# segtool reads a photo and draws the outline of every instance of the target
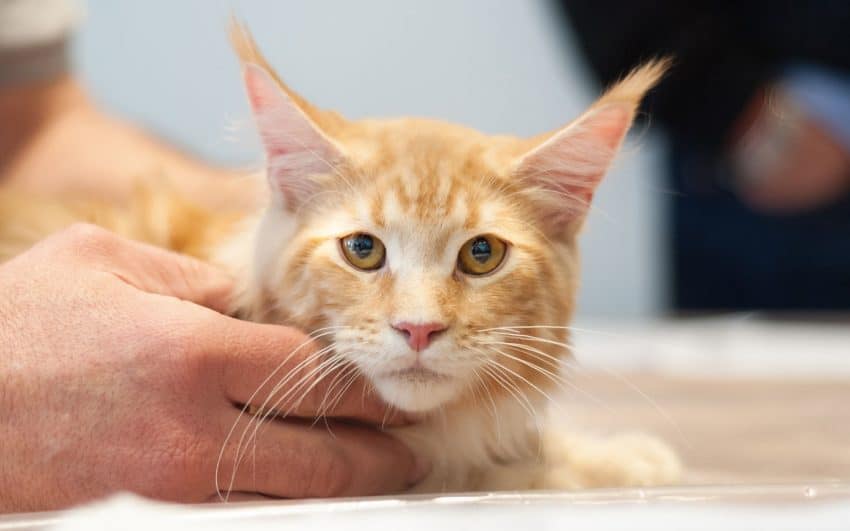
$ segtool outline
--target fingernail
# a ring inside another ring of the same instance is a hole
[[[416,484],[423,480],[431,471],[431,462],[422,456],[416,456],[414,462],[409,479],[409,483],[412,485]]]

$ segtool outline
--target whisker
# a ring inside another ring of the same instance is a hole
[[[526,378],[510,368],[491,359],[491,363],[498,365],[523,383],[527,385],[542,395],[548,402],[550,404],[560,410],[560,405],[547,393],[538,386]],[[534,370],[540,370],[540,368],[533,365],[520,358],[505,353],[495,349],[492,351],[515,361],[523,364]],[[548,376],[550,375],[542,372],[540,373]],[[553,379],[557,384],[558,380]]]
[[[246,444],[246,450],[240,453],[242,446],[237,446],[237,459],[232,479],[235,480],[235,474],[244,457],[247,450],[247,446],[253,444],[255,449],[258,440],[261,434],[260,430],[268,421],[271,417],[280,418],[287,418],[294,410],[298,408],[303,400],[316,385],[329,374],[330,374],[340,361],[335,357],[331,357],[305,375],[289,390],[282,396],[268,409],[259,411],[262,415],[254,424],[254,428]],[[322,374],[304,391],[299,399],[293,403],[285,413],[281,414],[278,410],[279,405],[285,401],[289,395],[299,391],[303,385],[308,384],[315,374]],[[243,433],[243,437],[250,426],[250,422]]]
[[[677,422],[659,404],[636,385],[624,376],[609,368],[599,365],[594,365],[593,367],[620,381],[644,400],[663,418],[666,423],[675,429],[680,440],[690,448],[692,445]],[[550,325],[529,325],[514,327],[500,327],[488,329],[492,332],[496,332],[499,335],[554,345],[565,349],[571,353],[575,352],[575,347],[569,343],[561,342],[526,334],[501,331],[511,328],[553,328],[587,332],[606,333],[583,329]],[[580,391],[595,402],[599,404],[598,399],[587,393]],[[573,368],[585,368],[577,364],[571,364]],[[606,409],[610,410],[610,406],[604,405]],[[574,386],[575,390],[579,390],[578,386]],[[526,345],[518,348],[527,348]]]
[[[599,365],[591,365],[592,370],[598,370],[615,379],[634,392],[644,400],[663,418],[665,422],[675,430],[678,438],[683,444],[689,448],[693,448],[693,444],[681,428],[678,422],[667,413],[668,412],[650,396],[622,374],[610,368]],[[586,371],[588,367],[582,367],[578,364],[573,367],[580,367]]]
[[[561,375],[552,372],[545,368],[527,361],[521,358],[507,353],[494,347],[491,347],[491,351],[509,358],[533,370],[546,377],[554,383],[560,385],[567,385],[569,382]],[[515,345],[499,342],[513,348],[516,348]],[[520,344],[515,344],[521,346],[525,346]]]
[[[528,414],[530,418],[537,418],[538,415],[533,405],[526,395],[504,372],[504,367],[491,359],[487,358],[487,363],[480,368],[489,376],[495,380],[518,401]]]
[[[237,446],[236,458],[229,488],[231,490],[235,481],[235,477],[239,467],[247,452],[247,446],[256,441],[259,428],[273,415],[279,414],[276,410],[279,405],[291,394],[295,392],[317,372],[323,369],[326,362],[335,360],[330,358],[303,376],[299,382],[278,399],[272,407],[268,407],[268,403],[270,399],[281,387],[280,385],[276,386],[274,390],[258,410],[258,416],[256,416],[248,423],[243,431]],[[315,353],[304,360],[309,363],[332,349],[331,345]],[[297,374],[297,370],[293,369],[283,380],[289,380]],[[251,428],[251,424],[254,424],[254,429],[246,442],[245,437]],[[245,450],[243,450],[243,444],[245,444]]]
[[[488,399],[491,407],[491,412],[496,429],[497,435],[497,444],[501,444],[502,429],[501,431],[500,421],[495,401],[489,388],[484,381],[477,369],[473,369],[473,373],[475,376],[476,380],[475,384],[479,386],[482,390],[482,394]]]
[[[330,334],[335,330],[343,327],[335,326],[337,327],[325,327],[315,330],[309,334],[310,339],[295,347],[258,387],[246,402],[224,440],[217,461],[215,471],[215,482],[216,492],[221,502],[226,502],[229,497],[229,491],[227,497],[222,496],[219,480],[220,469],[226,448],[237,426],[239,421],[247,412],[251,403],[259,393],[284,366],[288,363],[291,358],[307,345],[320,338]]]
[[[346,361],[347,362],[343,362],[344,368],[338,372],[328,389],[317,411],[317,419],[324,419],[327,427],[327,418],[338,405],[344,396],[345,393],[356,380],[359,372],[356,366]],[[334,392],[337,385],[341,385],[339,391]]]
[[[337,398],[335,398],[331,404],[330,410],[332,411],[337,408],[339,404],[353,384],[357,381],[360,375],[359,370],[354,366],[346,384],[342,388],[338,394]]]
[[[332,350],[336,344],[331,344],[309,356],[293,368],[274,388],[258,411],[259,415],[254,423],[254,428],[247,442],[256,444],[260,429],[268,420],[272,416],[284,418],[297,408],[312,389],[322,381],[333,369],[339,362],[339,357],[336,353],[305,374],[285,393],[276,399],[274,404],[269,408],[268,402],[293,378],[299,375],[301,369]],[[251,427],[251,422],[243,431],[237,450],[237,460],[232,478],[234,481],[236,472],[244,456],[243,443],[244,439]],[[291,396],[302,390],[303,386],[309,386],[285,413],[278,411],[278,406]],[[316,374],[322,373],[311,385],[310,381]]]
[[[528,351],[538,356],[541,360],[546,362],[550,366],[557,370],[561,368],[564,364],[565,360],[558,358],[533,347],[524,344],[505,341],[491,341],[485,340],[478,343],[484,345],[498,345],[514,347],[526,347]]]
[[[568,378],[559,375],[562,383],[564,385],[584,396],[610,413],[616,414],[616,411],[610,406],[591,393],[584,389]],[[551,357],[539,350],[524,344],[499,342],[501,344],[508,345],[512,348],[520,349],[530,354],[542,354]],[[561,367],[565,365],[567,360],[559,360]]]
[[[517,402],[524,410],[527,414],[529,419],[533,421],[536,429],[538,445],[538,453],[542,452],[543,430],[541,415],[539,415],[526,394],[513,382],[511,382],[509,376],[504,373],[504,367],[497,363],[495,365],[492,362],[482,367],[487,374],[501,385]]]
[[[331,370],[336,371],[335,375],[330,382],[320,403],[317,409],[317,418],[323,417],[330,412],[330,398],[335,392],[337,385],[346,380],[348,376],[354,368],[349,362],[343,360]],[[336,370],[341,366],[343,370]]]
[[[332,351],[334,346],[331,344],[310,355],[300,362],[287,373],[272,389],[262,404],[258,408],[258,413],[260,417],[260,423],[264,422],[272,414],[278,414],[276,408],[281,402],[280,398],[284,399],[312,376],[326,362],[320,362],[318,366],[313,368],[306,374],[302,376],[300,380],[281,397],[276,399],[275,395],[294,378],[298,376],[301,370],[326,354]],[[269,407],[269,403],[275,399],[275,406]]]

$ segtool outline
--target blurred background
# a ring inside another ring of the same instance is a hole
[[[647,58],[673,56],[675,68],[649,98],[624,152],[600,189],[583,240],[584,275],[578,308],[582,317],[627,317],[738,311],[805,312],[850,309],[850,92],[850,3],[836,0],[682,4],[674,1],[570,0],[401,0],[283,2],[186,0],[181,2],[88,0],[86,20],[74,38],[73,59],[80,76],[100,104],[210,162],[236,167],[258,166],[261,152],[251,124],[235,59],[226,42],[226,22],[231,12],[245,20],[284,79],[314,102],[353,117],[419,115],[458,122],[491,133],[530,135],[559,127],[578,115],[601,90]]]

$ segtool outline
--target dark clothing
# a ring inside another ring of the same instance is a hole
[[[716,148],[724,141],[729,127],[758,88],[775,78],[786,65],[796,63],[810,63],[841,70],[850,70],[850,2],[843,0],[748,0],[742,1],[622,0],[555,0],[559,12],[567,17],[589,64],[602,83],[609,85],[645,59],[667,55],[674,56],[674,68],[648,97],[645,108],[677,138]]]
[[[719,173],[713,180],[718,181],[727,172],[699,150],[674,140],[668,169],[677,193],[669,196],[670,221],[668,237],[673,275],[672,283],[673,305],[676,310],[846,310],[850,308],[850,198],[844,198],[830,206],[809,214],[793,216],[770,216],[758,214],[743,204],[730,192],[707,181],[694,180],[695,175],[706,178],[712,169]]]
[[[737,309],[850,309],[850,199],[844,198],[816,212],[792,217],[765,216],[752,212],[731,193],[729,183],[735,178],[723,159],[733,125],[758,90],[776,79],[789,64],[811,64],[850,72],[850,1],[726,1],[554,0],[557,9],[569,22],[590,66],[603,84],[610,84],[646,59],[667,55],[675,57],[672,71],[648,97],[643,109],[669,134],[672,144],[669,177],[671,181],[669,244],[672,258],[674,310]]]

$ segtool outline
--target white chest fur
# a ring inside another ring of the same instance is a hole
[[[390,430],[392,434],[402,440],[418,455],[426,457],[432,465],[432,471],[426,479],[414,488],[412,492],[441,492],[479,490],[500,488],[513,489],[529,488],[534,481],[529,472],[543,463],[543,449],[541,445],[542,415],[535,418],[529,418],[528,405],[520,405],[513,397],[503,397],[473,405],[467,405],[434,413],[423,422],[412,426]],[[511,471],[511,478],[497,478],[498,472],[508,467]],[[532,402],[535,407],[543,406]]]

